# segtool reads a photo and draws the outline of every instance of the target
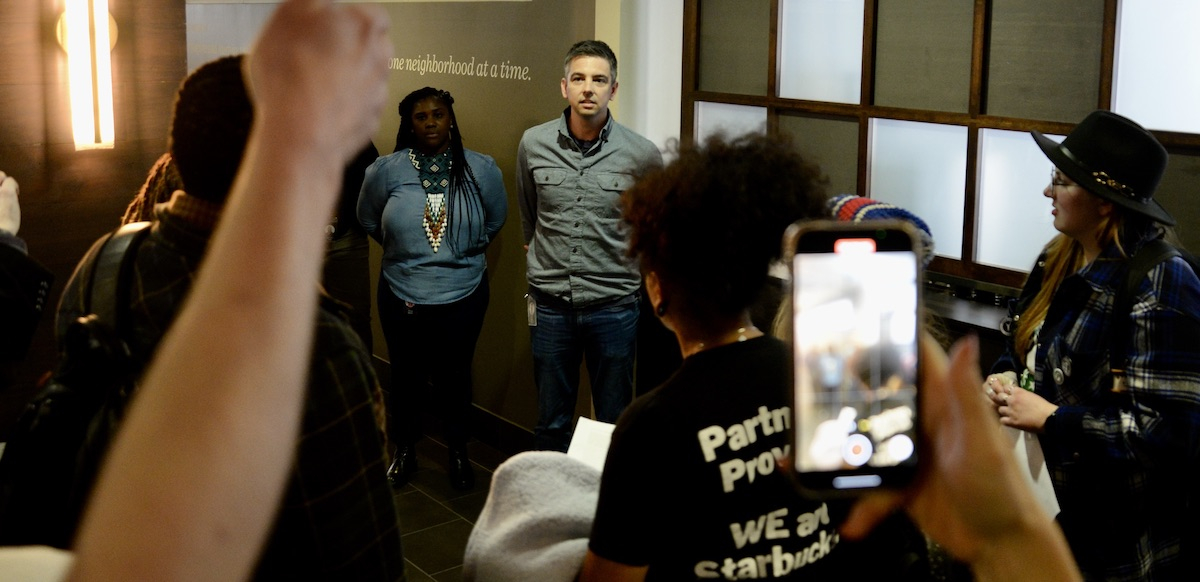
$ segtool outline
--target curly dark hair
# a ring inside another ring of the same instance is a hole
[[[699,325],[736,317],[756,300],[765,283],[770,262],[781,255],[781,238],[787,226],[797,220],[824,216],[825,182],[818,167],[802,159],[786,136],[751,135],[730,139],[715,135],[699,147],[684,147],[670,164],[641,178],[623,197],[624,217],[630,228],[629,255],[640,260],[643,272],[654,271],[671,300],[671,309],[690,317]]]
[[[253,109],[247,93],[242,74],[243,54],[219,58],[201,66],[184,80],[177,93],[172,117],[169,149],[185,189],[189,195],[223,204],[231,188],[243,155],[253,118]]]
[[[453,107],[454,97],[447,91],[425,86],[406,95],[398,105],[400,120],[394,153],[409,148],[415,148],[417,141],[412,119],[414,108],[423,100],[432,98],[440,102],[447,110],[450,120],[451,184],[447,203],[449,228],[457,230],[465,228],[472,233],[475,220],[484,220],[480,187],[466,159],[462,136]],[[456,237],[448,237],[448,246],[457,257],[475,250],[469,249],[457,249]]]

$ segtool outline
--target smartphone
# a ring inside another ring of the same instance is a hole
[[[920,239],[913,227],[904,221],[880,221],[857,222],[809,221],[793,224],[785,236],[785,256],[790,259],[794,371],[792,409],[792,463],[795,481],[803,492],[819,496],[847,496],[878,488],[901,488],[912,481],[919,465],[919,338],[922,321]]]

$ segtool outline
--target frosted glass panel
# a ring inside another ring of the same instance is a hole
[[[765,108],[759,107],[706,102],[697,102],[695,113],[695,136],[698,143],[702,142],[710,136],[720,133],[730,138],[750,133],[766,133],[767,112]]]
[[[892,120],[872,119],[870,127],[870,197],[898,205],[921,217],[930,227],[935,243],[935,254],[956,259],[961,258],[967,135],[966,127]]]
[[[860,0],[782,0],[781,7],[779,97],[857,104],[860,100],[864,3]]]
[[[1200,20],[1200,4],[1193,0],[1158,0],[1154,2],[1119,2],[1119,27],[1114,69],[1113,110],[1136,120],[1147,128],[1190,133],[1200,133],[1200,85],[1200,35],[1196,34],[1196,27]]]
[[[1052,202],[1043,195],[1053,166],[1027,131],[982,130],[980,142],[981,159],[978,216],[976,232],[976,260],[981,263],[1015,270],[1028,271],[1042,248],[1058,232],[1053,228]],[[1057,142],[1063,137],[1050,135]]]

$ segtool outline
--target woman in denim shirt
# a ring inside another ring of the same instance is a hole
[[[451,485],[460,490],[473,488],[474,476],[466,451],[467,423],[471,405],[471,363],[489,299],[485,251],[507,219],[507,196],[500,172],[492,157],[465,149],[453,109],[454,98],[448,92],[428,87],[410,93],[399,104],[400,121],[395,152],[379,159],[367,169],[358,204],[358,218],[367,233],[384,247],[378,298],[379,311],[391,365],[391,382],[386,394],[389,438],[398,448],[388,476],[397,487],[404,484],[418,468],[413,447],[421,435],[420,415],[421,391],[431,383],[432,397],[445,421]]]

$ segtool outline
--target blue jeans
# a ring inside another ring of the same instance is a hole
[[[534,433],[536,449],[566,451],[573,433],[574,415],[578,391],[580,364],[586,359],[597,420],[614,423],[631,400],[638,325],[639,307],[637,300],[621,304],[589,309],[564,309],[539,303],[536,308],[537,324],[530,327],[535,380],[538,391],[538,419]]]

